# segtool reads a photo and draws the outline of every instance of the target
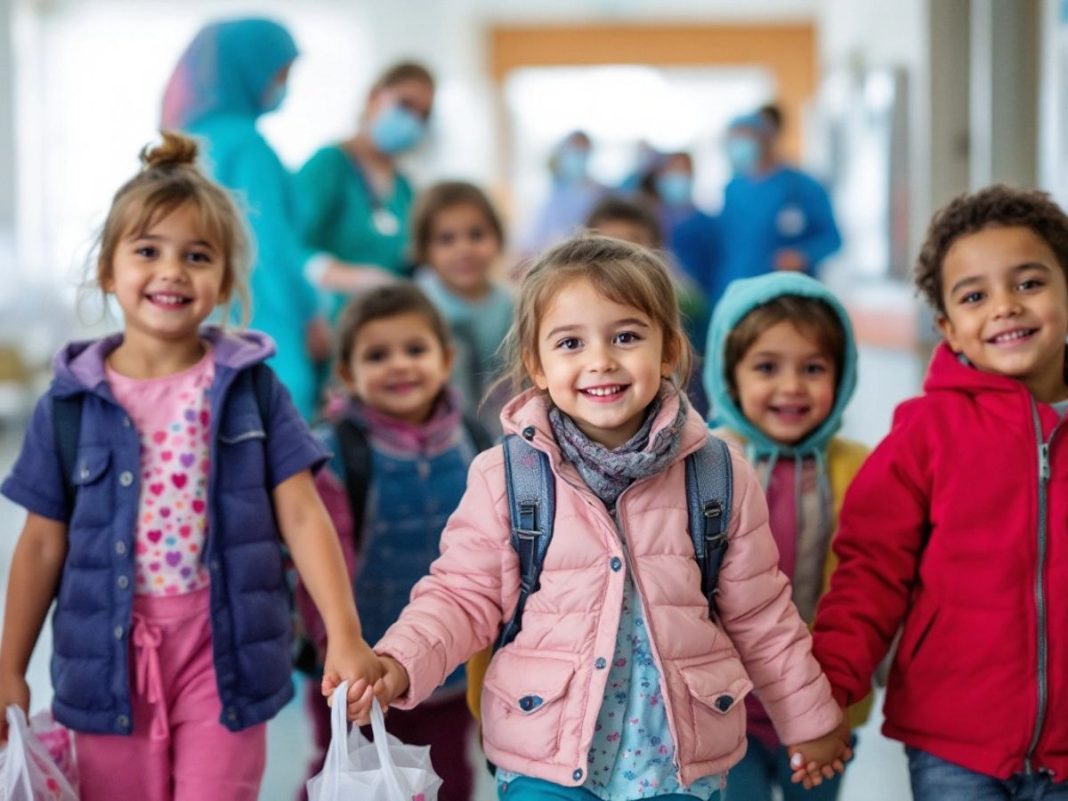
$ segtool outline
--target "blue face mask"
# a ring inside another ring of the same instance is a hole
[[[263,112],[266,113],[271,112],[279,108],[282,104],[287,94],[287,84],[283,83],[274,83],[268,89],[265,98]]]
[[[586,149],[567,146],[561,149],[556,160],[556,173],[559,178],[566,183],[578,183],[586,178],[589,154]]]
[[[761,158],[761,151],[759,143],[754,139],[748,136],[735,136],[729,138],[726,144],[726,155],[732,170],[735,174],[749,175],[756,172]]]
[[[376,147],[383,153],[392,155],[408,150],[416,146],[423,137],[425,130],[425,121],[404,106],[395,104],[387,107],[381,111],[371,124],[369,134]]]
[[[668,206],[677,207],[686,206],[691,203],[693,184],[692,176],[685,172],[669,171],[658,176],[655,180],[655,188],[661,200]]]

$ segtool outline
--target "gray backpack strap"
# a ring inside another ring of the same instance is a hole
[[[513,641],[521,629],[524,609],[529,596],[540,588],[539,580],[546,553],[552,538],[555,508],[554,479],[547,455],[516,435],[508,435],[503,440],[505,476],[511,523],[511,542],[518,555],[520,571],[520,590],[516,607],[511,619],[504,625],[494,648],[498,650]]]
[[[718,577],[727,545],[727,533],[732,500],[732,475],[730,455],[727,444],[710,434],[703,446],[685,459],[686,491],[689,516],[689,529],[701,575],[703,593],[708,600],[710,615],[715,613],[715,595],[717,591]]]

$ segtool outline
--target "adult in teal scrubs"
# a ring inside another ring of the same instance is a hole
[[[372,86],[355,135],[339,143],[326,145],[315,153],[297,174],[305,244],[364,270],[380,270],[399,277],[410,273],[409,216],[413,202],[413,188],[397,168],[395,157],[417,145],[423,137],[434,99],[434,79],[428,70],[418,63],[406,62],[391,66]],[[332,293],[331,314],[335,317],[345,301],[345,293]]]
[[[208,24],[197,34],[181,58],[167,86],[163,100],[162,128],[184,131],[199,138],[206,147],[206,165],[215,179],[235,192],[248,209],[247,221],[254,237],[257,253],[251,277],[252,314],[250,324],[273,337],[278,351],[270,362],[303,414],[310,419],[317,405],[314,360],[325,356],[330,343],[321,317],[318,290],[304,271],[309,264],[319,262],[301,239],[292,177],[256,126],[257,118],[282,104],[289,69],[298,52],[290,33],[275,21],[248,18]]]

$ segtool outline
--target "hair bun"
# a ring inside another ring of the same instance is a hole
[[[195,140],[185,135],[171,131],[161,131],[162,140],[158,145],[146,145],[141,152],[140,157],[144,169],[163,168],[170,168],[194,164],[198,153],[198,146]]]

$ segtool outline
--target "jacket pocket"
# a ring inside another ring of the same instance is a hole
[[[928,638],[938,617],[937,608],[923,615],[922,610],[927,607],[922,607],[920,612],[907,621],[903,631],[898,653],[898,665],[902,670],[915,662]]]
[[[495,654],[485,677],[482,701],[482,715],[484,738],[495,747],[524,759],[544,759],[556,753],[561,735],[561,722],[566,705],[567,691],[575,672],[573,657],[564,654],[554,657],[535,652],[518,650],[512,645]]]
[[[70,527],[99,526],[109,523],[114,516],[114,489],[111,485],[109,475],[111,464],[111,447],[104,445],[82,446],[78,451],[71,478],[76,493],[75,502]]]
[[[690,710],[693,723],[694,754],[687,755],[691,761],[711,761],[727,757],[740,746],[745,736],[746,726],[744,699],[754,687],[737,657],[730,658],[679,667],[682,678],[690,697]]]

